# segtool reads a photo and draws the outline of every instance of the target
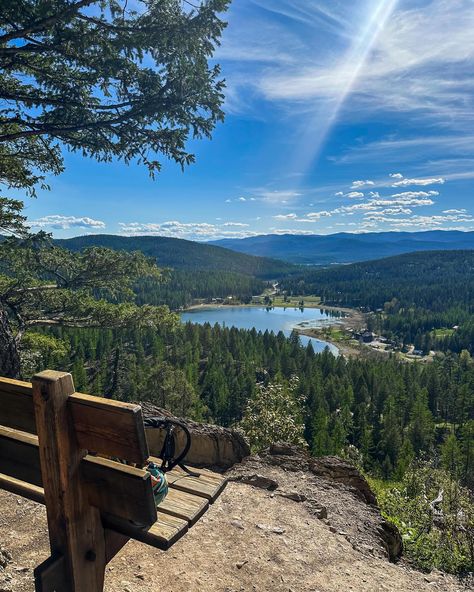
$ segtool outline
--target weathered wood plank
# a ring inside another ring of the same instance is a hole
[[[23,382],[4,378],[0,378],[0,425],[9,427],[31,433],[36,433],[36,423],[32,395],[32,388],[30,383]]]
[[[216,499],[218,492],[214,486],[199,480],[200,479],[184,475],[176,474],[171,472],[167,474],[168,483],[170,487],[188,493],[207,499],[211,503]]]
[[[188,531],[188,525],[187,521],[160,514],[155,524],[147,528],[141,528],[127,521],[121,520],[116,517],[107,515],[103,515],[103,521],[106,526],[112,530],[119,533],[162,550],[167,550]]]
[[[170,488],[165,499],[158,507],[158,516],[162,513],[179,518],[188,522],[190,526],[194,525],[201,516],[205,513],[209,506],[209,503],[207,499],[182,492],[176,489]]]
[[[152,524],[156,519],[156,509],[153,497],[150,474],[146,471],[104,459],[93,457],[88,455],[81,462],[81,470],[90,503],[94,505],[104,512],[115,513],[118,517],[148,525]],[[10,477],[38,486],[43,486],[37,436],[0,426],[0,472]]]
[[[151,482],[151,475],[146,471],[106,459],[88,456],[82,463],[82,473],[88,494],[89,502],[105,512],[115,515],[124,519],[133,521],[143,526],[149,526],[155,522],[157,517]]]
[[[42,478],[41,473],[38,440],[37,436],[31,434],[0,426],[0,472],[7,475],[37,486],[42,486]]]
[[[203,497],[213,503],[226,486],[226,479],[222,477],[217,479],[211,479],[205,475],[197,477],[189,475],[179,467],[175,467],[174,469],[166,474],[170,487],[199,497]],[[150,460],[159,466],[161,462],[157,457],[150,457]],[[201,469],[196,469],[196,473],[200,473]]]
[[[94,396],[76,393],[70,397],[70,405],[74,424],[79,444],[88,450],[95,451],[105,455],[116,457],[143,466],[148,458],[149,452],[144,427],[141,407],[138,405],[109,400]]]
[[[188,531],[188,522],[184,520],[179,521],[161,512],[156,523],[147,529],[142,528],[126,520],[121,519],[116,516],[109,515],[104,512],[102,516],[103,525],[106,526],[105,533],[107,560],[110,560],[121,547],[122,543],[114,535],[132,538],[163,550],[167,549]],[[39,487],[17,480],[5,475],[0,474],[0,488],[45,505],[43,488]],[[113,537],[113,544],[110,543]]]
[[[52,558],[61,554],[65,561],[66,584],[63,592],[103,592],[106,561],[105,537],[100,515],[99,509],[90,505],[83,487],[81,472],[81,462],[87,451],[79,447],[74,431],[68,401],[69,396],[75,392],[71,374],[46,371],[33,376],[33,397],[39,442],[39,451]],[[54,579],[45,592],[54,592]]]
[[[114,401],[80,393],[73,393],[68,400],[73,419],[79,446],[84,449],[123,459],[143,466],[149,454],[144,428],[141,409],[139,405]],[[0,377],[0,425],[35,434],[37,433],[32,394],[32,387],[30,383]]]
[[[199,475],[199,480],[206,482],[212,485],[219,486],[226,482],[226,478],[222,475],[205,469],[191,467],[190,469],[194,474],[194,472]],[[183,475],[187,475],[186,471],[184,471],[181,467],[177,466],[173,470],[173,472]]]
[[[45,504],[43,487],[33,485],[21,480],[0,473],[0,488],[14,494],[31,500],[41,504]]]

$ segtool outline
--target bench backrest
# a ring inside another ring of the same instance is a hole
[[[115,457],[143,466],[149,456],[148,447],[143,424],[142,412],[140,406],[75,392],[69,396],[68,400],[78,444],[81,448],[108,456]],[[0,378],[0,425],[32,434],[37,434],[32,383]]]

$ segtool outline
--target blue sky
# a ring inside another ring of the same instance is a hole
[[[387,230],[474,229],[474,0],[235,0],[226,18],[230,22],[216,55],[226,79],[226,121],[216,129],[213,140],[191,143],[198,161],[184,172],[171,163],[165,163],[163,173],[153,182],[144,168],[133,165],[96,163],[76,155],[66,155],[66,173],[50,179],[51,190],[27,202],[27,214],[35,229],[43,228],[57,236],[73,236],[86,233],[153,234],[200,240],[285,232],[322,234]]]

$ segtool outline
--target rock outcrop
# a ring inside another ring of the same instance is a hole
[[[346,486],[358,497],[367,503],[372,505],[376,505],[376,499],[367,481],[355,467],[349,463],[337,457],[331,456],[314,458],[297,447],[282,443],[278,443],[273,445],[266,451],[259,456],[269,464],[275,464],[287,470],[294,471],[305,470],[313,474]]]
[[[245,458],[242,462],[226,473],[231,481],[249,484],[305,506],[314,517],[325,522],[331,532],[343,537],[352,544],[353,548],[363,553],[386,558],[395,562],[401,555],[403,546],[401,537],[396,527],[384,520],[378,508],[375,496],[366,480],[355,467],[340,458],[334,457],[313,458],[299,448],[285,444],[275,444],[258,455]]]
[[[192,437],[191,448],[184,462],[199,467],[212,467],[218,469],[226,469],[240,462],[250,454],[250,448],[241,433],[235,430],[214,425],[198,423],[190,420],[178,418],[188,427]],[[163,434],[162,430],[147,429],[147,438],[151,454],[158,455],[162,449],[163,439]],[[172,414],[147,402],[141,403],[144,417],[161,416],[172,417]],[[177,431],[177,445],[179,451],[184,444],[184,433]]]

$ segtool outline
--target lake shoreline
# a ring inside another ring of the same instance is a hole
[[[359,347],[337,340],[331,339],[324,331],[331,328],[340,328],[345,331],[352,330],[356,331],[361,329],[365,323],[365,316],[359,311],[345,307],[339,307],[329,306],[313,303],[304,306],[305,309],[318,309],[324,311],[339,313],[343,313],[344,316],[337,317],[324,323],[324,327],[312,328],[302,327],[297,324],[293,327],[299,334],[333,346],[338,350],[340,354],[349,357],[362,355]],[[256,303],[242,304],[208,304],[203,303],[192,305],[180,312],[190,312],[236,308],[265,308],[265,305]],[[270,308],[296,309],[300,308],[293,304],[287,305],[279,303],[277,304],[272,304]]]

